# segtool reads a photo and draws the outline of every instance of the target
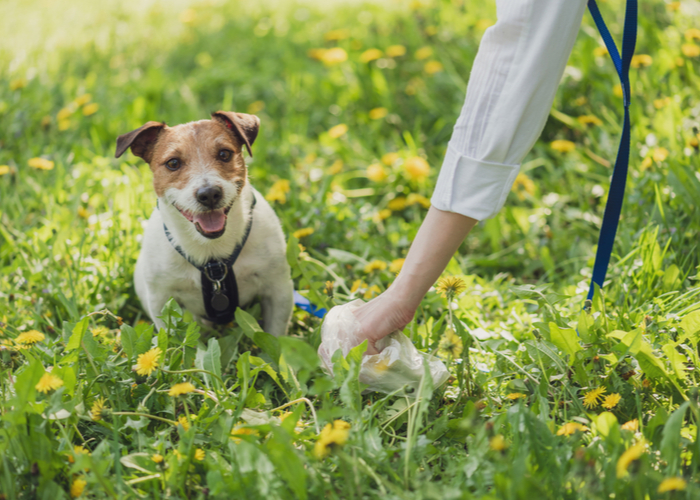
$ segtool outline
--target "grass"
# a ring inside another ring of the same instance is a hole
[[[431,290],[406,332],[420,350],[443,355],[453,377],[441,388],[424,383],[412,397],[363,393],[357,377],[360,351],[338,360],[333,378],[323,373],[316,355],[321,321],[296,310],[289,338],[277,340],[258,330],[259,306],[238,312],[236,325],[215,335],[200,328],[172,302],[165,307],[167,330],[154,331],[136,299],[131,278],[144,223],[155,205],[149,168],[132,155],[113,159],[115,137],[152,119],[174,124],[203,118],[216,109],[255,112],[263,122],[249,167],[252,183],[271,198],[285,230],[296,289],[326,308],[386,289],[418,228],[459,109],[480,37],[495,17],[493,6],[474,2],[428,0],[390,3],[105,3],[100,8],[41,2],[3,5],[0,80],[0,493],[3,498],[296,498],[696,498],[699,492],[698,392],[700,184],[698,152],[698,2],[642,3],[637,65],[633,70],[632,157],[628,190],[608,281],[586,312],[583,308],[621,120],[621,99],[615,92],[616,76],[590,19],[586,17],[544,133],[530,154],[502,213],[475,228],[445,272],[462,280],[467,290],[446,298]],[[622,1],[602,4],[614,34],[621,34]],[[188,381],[195,391],[171,397],[171,387]],[[555,140],[572,141],[570,152],[557,151]],[[411,166],[430,165],[427,178]]]

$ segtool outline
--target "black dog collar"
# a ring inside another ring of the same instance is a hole
[[[194,263],[174,241],[172,236],[164,222],[163,225],[165,234],[174,249],[193,266],[201,272],[201,279],[203,300],[207,316],[206,319],[216,324],[228,324],[233,320],[235,311],[240,305],[237,284],[233,266],[240,254],[249,236],[253,220],[253,208],[257,202],[254,194],[250,210],[250,217],[243,238],[235,248],[232,254],[226,260],[213,259],[201,266]]]

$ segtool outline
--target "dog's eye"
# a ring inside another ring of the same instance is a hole
[[[221,161],[227,162],[231,159],[233,154],[231,150],[223,149],[219,151],[218,156]]]
[[[179,169],[181,165],[180,160],[176,158],[172,158],[174,159],[171,159],[166,162],[166,166],[169,170],[174,171]]]

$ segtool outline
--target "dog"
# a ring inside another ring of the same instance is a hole
[[[261,123],[257,116],[242,113],[218,111],[211,118],[170,127],[163,123],[150,121],[137,129],[118,137],[115,156],[119,158],[127,149],[148,163],[153,173],[153,185],[159,201],[148,222],[134,273],[135,289],[144,309],[158,329],[166,326],[159,316],[170,296],[207,326],[229,323],[233,318],[236,306],[249,304],[256,296],[260,298],[264,331],[276,336],[286,335],[293,308],[293,286],[286,257],[285,238],[278,218],[263,196],[250,185],[243,149],[252,157],[252,148]]]

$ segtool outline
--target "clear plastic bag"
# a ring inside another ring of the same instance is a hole
[[[417,350],[410,340],[402,333],[397,331],[382,339],[375,344],[379,353],[375,355],[364,355],[359,376],[360,382],[369,385],[368,390],[386,393],[392,393],[407,386],[417,391],[424,372],[423,363],[427,362],[435,389],[449,378],[449,373],[445,366],[439,359]],[[327,371],[333,373],[332,355],[340,348],[343,356],[347,356],[351,349],[360,344],[361,326],[352,311],[365,303],[359,299],[346,304],[332,308],[327,314],[322,327],[322,342],[317,351]]]

